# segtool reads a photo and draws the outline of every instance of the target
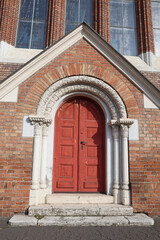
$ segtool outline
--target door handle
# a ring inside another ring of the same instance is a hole
[[[87,144],[87,142],[81,141],[80,144],[85,145],[83,144]]]
[[[81,150],[83,150],[83,144],[84,146],[87,142],[82,141],[80,142],[81,146]]]

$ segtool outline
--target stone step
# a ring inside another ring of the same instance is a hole
[[[60,216],[46,216],[39,220],[34,217],[27,216],[23,215],[15,215],[9,220],[9,224],[12,226],[37,226],[35,225],[44,226],[50,226],[48,225],[57,226],[109,226],[113,225],[124,226],[130,225],[139,226],[149,226],[154,225],[154,220],[146,215],[144,214],[135,214],[132,216],[82,216],[76,217],[70,216],[66,217]]]
[[[31,216],[39,215],[46,216],[124,216],[124,215],[128,216],[133,215],[133,208],[130,206],[126,206],[115,204],[80,204],[82,205],[76,204],[55,204],[53,205],[46,205],[30,206],[29,209],[28,215]]]
[[[54,194],[48,195],[46,197],[46,204],[96,204],[108,204],[113,203],[113,196],[110,196],[105,194],[95,193],[97,194],[92,193],[88,194],[84,193],[85,194],[73,193],[68,193],[70,194],[64,193],[58,193]]]

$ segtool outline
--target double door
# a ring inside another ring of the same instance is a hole
[[[105,192],[105,136],[104,138],[105,131],[104,116],[103,112],[97,103],[87,98],[75,98],[67,101],[62,104],[57,111],[55,119],[55,123],[53,167],[53,192]]]

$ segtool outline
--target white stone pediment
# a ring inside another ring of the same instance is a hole
[[[28,78],[42,68],[47,64],[52,61],[58,56],[71,47],[80,40],[83,39],[87,40],[90,44],[118,69],[135,85],[158,107],[160,107],[160,93],[158,89],[149,81],[130,63],[109,44],[93,30],[87,24],[83,23],[70,33],[48,48],[46,49],[24,65],[24,66],[17,71],[0,84],[0,100],[4,97]]]

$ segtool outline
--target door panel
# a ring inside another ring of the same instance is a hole
[[[102,111],[98,105],[94,102],[86,98],[77,98],[65,102],[58,110],[56,114],[55,121],[54,155],[53,176],[53,192],[104,192],[105,186],[105,154],[104,145],[105,147],[104,138],[105,127],[104,120],[104,115]]]
[[[94,102],[90,101],[87,99],[82,99],[80,105],[80,119],[79,126],[80,138],[80,142],[83,141],[87,142],[83,147],[83,151],[81,148],[79,151],[79,192],[104,192],[105,173],[104,164],[104,155],[105,157],[104,148],[104,116],[102,111],[98,105]]]
[[[77,190],[77,159],[78,147],[77,143],[78,137],[78,105],[76,101],[77,100],[67,102],[61,106],[58,110],[56,114],[55,121],[55,125],[54,152],[54,158],[53,173],[54,171],[53,178],[53,187],[54,191],[59,192],[76,192]]]

